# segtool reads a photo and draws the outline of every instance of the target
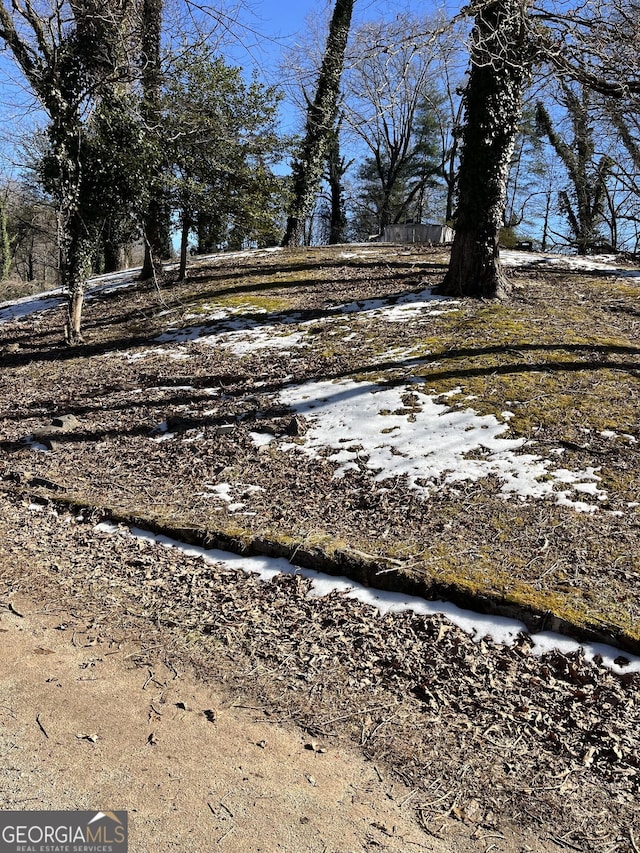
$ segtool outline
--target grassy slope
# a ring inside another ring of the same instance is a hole
[[[365,252],[322,249],[230,258],[199,265],[185,285],[117,292],[87,304],[86,326],[90,344],[80,351],[59,348],[60,317],[42,315],[0,328],[0,346],[20,343],[20,353],[6,353],[1,372],[4,476],[29,484],[35,475],[63,487],[54,494],[169,527],[227,535],[241,547],[260,539],[300,555],[335,554],[338,565],[354,550],[373,556],[352,558],[351,569],[370,574],[378,567],[399,569],[402,576],[493,608],[505,602],[617,637],[633,649],[640,643],[639,527],[636,503],[640,455],[638,415],[638,286],[631,281],[599,274],[517,270],[512,275],[518,287],[510,304],[463,303],[459,310],[408,324],[393,324],[355,313],[300,330],[297,320],[329,315],[337,304],[416,290],[439,281],[447,258],[439,252],[377,247]],[[400,481],[387,491],[377,488],[365,470],[334,481],[334,465],[281,450],[279,441],[260,451],[248,435],[253,428],[269,429],[282,437],[291,416],[277,404],[277,392],[286,382],[345,377],[384,381],[421,377],[426,391],[453,393],[448,402],[494,415],[510,410],[509,435],[528,439],[527,451],[548,457],[551,449],[563,449],[561,464],[571,469],[596,468],[608,497],[595,514],[585,514],[545,501],[505,501],[492,480],[435,489],[429,501],[422,501]],[[274,323],[284,333],[302,331],[312,346],[291,351],[259,351],[239,357],[218,346],[190,344],[186,361],[180,343],[159,347],[153,339],[167,328],[202,324],[218,308],[231,308],[259,324]],[[80,423],[69,435],[56,437],[55,453],[36,454],[19,442],[58,413],[74,413]],[[242,497],[250,514],[235,512],[206,493],[202,483],[258,484],[263,491]],[[166,442],[153,441],[153,428],[170,416],[178,437]],[[427,359],[418,366],[388,352],[408,350]],[[377,580],[390,583],[391,571]]]

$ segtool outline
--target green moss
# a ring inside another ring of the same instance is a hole
[[[283,311],[290,308],[290,300],[283,296],[276,296],[264,294],[252,294],[251,296],[241,295],[223,295],[219,301],[220,305],[236,308],[249,311],[262,310],[272,313]]]

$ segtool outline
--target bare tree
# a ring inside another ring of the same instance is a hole
[[[573,3],[564,3],[559,0],[539,0],[532,6],[531,19],[536,26],[536,37],[544,60],[566,78],[577,80],[599,93],[619,100],[640,95],[640,0],[611,0],[604,2],[597,0],[577,0]]]
[[[423,117],[423,129],[427,123],[427,112],[431,114],[436,97],[432,80],[434,76],[434,52],[431,48],[433,28],[420,19],[402,13],[392,22],[373,22],[362,25],[355,34],[345,77],[345,118],[353,134],[370,151],[361,173],[369,183],[372,177],[377,185],[375,193],[377,226],[380,233],[393,221],[397,221],[407,214],[412,201],[424,190],[425,183],[440,166],[440,162],[422,170],[427,160],[426,151],[420,151],[418,119]],[[403,198],[398,201],[397,192],[402,183]]]
[[[564,165],[571,183],[571,191],[560,190],[558,195],[561,211],[567,219],[572,233],[572,241],[579,254],[586,254],[600,239],[597,228],[603,218],[607,194],[607,181],[615,164],[607,154],[596,158],[594,139],[594,117],[589,90],[582,86],[575,91],[567,82],[561,82],[561,100],[570,120],[573,136],[568,142],[555,126],[545,105],[539,101],[536,107],[536,118],[541,131],[545,134],[556,153]]]

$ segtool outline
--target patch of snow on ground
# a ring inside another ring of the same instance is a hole
[[[243,318],[221,322],[217,329],[209,324],[169,330],[155,339],[159,343],[183,343],[196,342],[208,346],[222,347],[228,349],[235,355],[239,357],[265,349],[289,350],[309,346],[303,332],[282,333],[282,327],[299,322],[299,314],[278,317],[276,323],[263,324],[253,318]],[[256,310],[248,306],[253,313],[267,313],[264,309]],[[316,324],[317,319],[301,324],[305,326]],[[234,309],[234,313],[240,310],[248,310],[244,309]]]
[[[307,347],[311,345],[306,339],[303,332],[295,332],[288,334],[279,334],[275,325],[269,327],[263,327],[260,331],[244,335],[236,333],[237,334],[218,341],[217,344],[228,349],[235,355],[239,357],[265,349],[283,350],[283,354],[293,349]]]
[[[229,512],[235,512],[247,506],[245,502],[234,501],[231,490],[239,492],[241,497],[248,497],[257,492],[264,490],[257,485],[237,483],[233,485],[227,482],[224,482],[216,484],[204,483],[207,492],[202,493],[203,496],[216,498],[226,503]]]
[[[223,323],[220,327],[220,332],[236,328],[246,331],[258,326],[257,321],[249,319],[224,323],[233,313],[237,313],[241,309],[217,310],[207,317],[207,323],[192,326],[171,328],[154,339],[158,343],[186,343],[196,341],[209,343],[213,337],[218,335],[213,335],[211,325],[217,322]]]
[[[404,322],[411,319],[417,314],[425,312],[429,315],[438,315],[458,310],[458,302],[448,297],[435,295],[430,287],[417,293],[408,293],[396,298],[385,298],[355,301],[338,306],[337,310],[344,314],[358,313],[362,315],[375,316],[383,313],[385,321],[394,322]],[[433,308],[433,303],[446,303],[448,307]]]
[[[598,434],[605,438],[618,439],[622,439],[632,444],[636,444],[638,441],[636,437],[630,434],[626,433],[617,433],[611,430],[603,430]]]
[[[249,434],[254,444],[254,446],[259,447],[265,446],[271,443],[275,439],[275,435],[265,432],[253,431],[249,433]]]
[[[340,305],[335,308],[336,315],[303,321],[298,313],[277,315],[266,325],[252,316],[229,320],[230,315],[249,310],[252,315],[269,312],[247,305],[227,310],[223,309],[207,318],[207,323],[181,328],[170,328],[155,339],[159,344],[197,342],[204,345],[223,347],[239,357],[258,351],[268,349],[286,351],[311,346],[306,337],[306,330],[312,326],[340,323],[344,315],[357,314],[366,318],[375,317],[390,322],[406,322],[420,314],[440,314],[458,310],[458,302],[449,298],[434,295],[430,288],[420,292],[405,294],[399,297],[365,300]],[[283,327],[299,324],[299,330],[288,333],[283,332]],[[349,341],[355,337],[355,331],[343,339]],[[439,305],[438,309],[431,307],[435,303]],[[351,331],[349,326],[343,331]]]
[[[328,381],[290,386],[280,393],[280,401],[311,422],[302,442],[282,445],[283,449],[301,451],[316,459],[324,449],[332,450],[327,458],[339,464],[334,477],[342,478],[348,470],[359,470],[362,465],[375,473],[375,481],[379,482],[395,476],[406,475],[409,486],[425,498],[436,488],[436,483],[452,484],[463,481],[475,481],[494,475],[502,484],[501,491],[505,497],[516,496],[523,500],[531,498],[549,498],[580,511],[595,511],[596,505],[573,499],[572,493],[580,487],[598,499],[604,499],[605,493],[594,487],[599,479],[593,468],[582,471],[554,470],[551,462],[537,455],[518,453],[526,441],[501,437],[509,427],[490,415],[480,415],[472,409],[454,409],[415,389],[386,387],[373,383],[345,381],[335,382]]]
[[[170,431],[167,423],[168,422],[164,421],[155,428],[155,435],[151,436],[151,440],[157,442],[161,442],[173,439],[175,437],[175,433]]]
[[[267,582],[280,575],[298,575],[311,579],[310,596],[323,597],[332,593],[345,595],[370,605],[381,615],[392,612],[410,612],[428,617],[442,615],[478,642],[488,637],[499,645],[510,645],[527,632],[523,623],[509,618],[479,614],[444,601],[428,601],[417,596],[378,590],[364,586],[345,577],[335,577],[312,570],[294,566],[284,558],[260,557],[246,557],[219,550],[207,550],[138,528],[124,528],[108,522],[101,522],[93,529],[108,535],[128,535],[170,548],[175,548],[187,556],[201,559],[210,564],[218,564],[252,574]],[[640,672],[640,658],[604,644],[594,643],[581,644],[563,635],[545,632],[529,636],[533,644],[532,652],[540,656],[557,649],[568,655],[582,649],[586,660],[597,661],[617,673]],[[615,662],[621,658],[629,662],[623,666]]]
[[[34,451],[41,452],[49,453],[50,449],[45,445],[35,439],[33,435],[30,434],[25,438],[24,442],[27,447]]]
[[[640,277],[640,271],[618,266],[618,259],[616,255],[596,255],[588,256],[562,255],[546,253],[509,250],[501,250],[500,255],[501,263],[505,266],[514,266],[525,267],[534,266],[539,267],[544,266],[557,267],[571,271],[603,272],[616,275],[620,277],[636,278]]]
[[[57,308],[65,304],[66,300],[62,288],[57,288],[43,293],[20,298],[6,302],[0,303],[0,322],[6,322],[12,320],[19,319],[46,310]]]

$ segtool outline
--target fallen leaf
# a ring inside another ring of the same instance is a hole
[[[92,743],[96,743],[98,740],[98,734],[93,734],[80,733],[76,734],[76,739],[86,740]]]

